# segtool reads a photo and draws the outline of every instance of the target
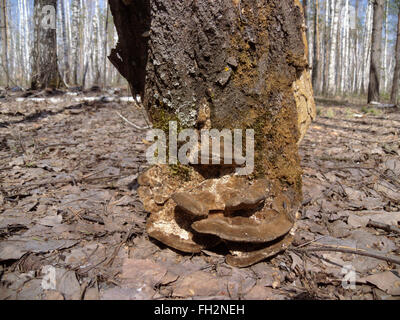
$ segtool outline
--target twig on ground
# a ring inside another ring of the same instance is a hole
[[[302,252],[308,252],[327,251],[336,252],[347,253],[365,256],[374,258],[380,260],[381,260],[395,264],[400,265],[400,258],[393,256],[383,254],[369,250],[357,248],[351,248],[335,246],[322,246],[320,247],[316,247],[299,249],[295,248],[291,250],[293,251]]]
[[[111,267],[122,246],[128,242],[128,241],[134,233],[133,228],[131,228],[127,233],[125,237],[121,243],[116,247],[113,253],[105,265],[107,267]]]
[[[149,128],[151,127],[150,120],[149,121],[148,116],[145,110],[145,108],[142,102],[141,103],[141,98],[137,95],[135,96],[134,94],[134,100],[140,111],[141,112],[144,119],[146,123]]]
[[[337,134],[337,136],[342,138],[359,141],[362,142],[370,143],[383,144],[387,144],[396,143],[400,142],[400,139],[396,139],[388,141],[381,141],[368,139],[364,139],[355,137],[352,137],[348,135],[341,134]]]
[[[39,146],[38,147],[39,150],[49,148],[61,146],[76,146],[79,144],[77,143],[54,143],[56,144],[51,144],[47,145]]]
[[[122,119],[131,126],[139,130],[144,130],[151,129],[151,127],[150,126],[142,127],[139,126],[133,123],[126,118],[121,114],[118,112],[116,112],[121,119]]]
[[[107,260],[107,257],[105,257],[105,258],[101,260],[101,261],[94,265],[86,267],[87,268],[81,269],[79,271],[79,267],[76,267],[75,270],[76,271],[80,274],[82,274],[82,275],[87,273],[91,270],[99,266]]]
[[[320,240],[327,237],[326,235],[322,236],[321,236],[313,240],[307,242],[296,247],[294,248],[298,249],[306,246],[310,244]]]
[[[87,215],[81,215],[80,217],[85,220],[89,221],[90,222],[94,222],[99,224],[104,225],[104,223],[103,219],[95,217],[94,217]]]
[[[400,228],[390,225],[374,221],[370,220],[369,221],[367,225],[368,226],[381,229],[387,231],[387,232],[391,232],[395,233],[400,234]]]
[[[60,184],[72,183],[76,184],[77,182],[81,183],[85,181],[87,182],[91,181],[107,179],[123,178],[127,176],[128,175],[112,175],[110,176],[99,177],[87,178],[76,179],[70,178],[71,179],[54,180],[50,179],[39,183],[30,183],[25,185],[21,185],[15,186],[15,185],[8,187],[4,190],[7,191],[12,191],[18,189],[33,187],[37,187],[54,184]]]

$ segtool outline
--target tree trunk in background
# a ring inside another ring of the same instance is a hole
[[[94,76],[93,80],[95,85],[99,85],[101,80],[100,77],[100,58],[99,60],[100,53],[101,41],[99,35],[100,35],[99,10],[99,1],[95,0],[94,13],[94,14],[92,22],[92,38],[91,45],[92,45],[94,49],[94,53],[92,56],[92,72]]]
[[[72,32],[71,53],[72,59],[72,83],[77,86],[78,82],[78,72],[80,57],[79,53],[80,43],[80,0],[72,0],[71,6],[72,16],[72,24],[71,28]]]
[[[304,21],[306,29],[306,34],[307,42],[310,43],[310,34],[308,24],[308,0],[303,0],[302,2],[304,18]],[[310,56],[309,59],[309,63],[311,63],[310,60]]]
[[[355,7],[355,21],[354,19],[355,25],[355,30],[353,30],[354,36],[354,43],[355,43],[353,55],[353,62],[354,60],[353,67],[354,67],[353,72],[354,72],[353,77],[353,81],[352,92],[357,92],[358,90],[359,76],[359,70],[360,60],[357,53],[359,52],[358,27],[358,16],[359,4],[359,0],[356,0]]]
[[[306,23],[307,26],[308,14],[307,8],[308,6],[308,0],[303,0],[302,3],[303,8],[304,20]]]
[[[319,24],[319,0],[315,0],[314,26],[314,52],[313,65],[312,78],[312,82],[314,90],[319,87],[320,79],[320,73],[319,69],[320,59],[319,55],[320,53],[320,45]]]
[[[298,152],[298,144],[315,114],[315,108],[307,59],[307,48],[301,6],[299,0],[215,0],[211,6],[209,0],[200,0],[187,2],[171,0],[109,0],[111,10],[119,37],[117,48],[112,50],[110,60],[128,81],[133,95],[140,94],[145,108],[155,128],[167,130],[169,121],[177,121],[178,128],[254,129],[255,133],[255,172],[250,176],[260,182],[263,178],[276,184],[277,196],[285,194],[288,211],[285,221],[294,219],[293,214],[301,202],[301,170]],[[183,176],[172,173],[168,166],[155,166],[139,178],[140,189],[139,193],[146,209],[151,212],[147,227],[149,235],[181,251],[198,252],[206,246],[204,236],[214,246],[218,241],[208,235],[213,233],[222,239],[232,240],[226,244],[233,254],[227,257],[228,263],[237,266],[245,266],[264,259],[272,253],[270,245],[260,240],[258,246],[250,242],[244,247],[236,242],[240,235],[232,241],[234,230],[252,223],[247,210],[233,220],[241,221],[235,226],[229,218],[218,214],[193,223],[190,217],[175,212],[177,200],[171,200],[171,192],[189,192],[200,183],[219,183],[236,178],[221,167],[204,165],[184,167],[178,165],[176,172],[188,172]],[[162,203],[152,198],[157,192],[152,182],[159,179],[168,192],[168,201]],[[216,226],[212,221],[223,224],[222,229],[208,232],[203,228]],[[267,232],[283,226],[270,221]],[[281,234],[284,238],[279,243],[279,251],[290,236]],[[267,216],[265,221],[260,218],[261,225],[272,218]],[[195,197],[190,196],[185,198],[195,201]]]
[[[380,76],[381,72],[382,36],[383,24],[384,0],[375,0],[373,6],[373,26],[372,33],[371,56],[371,60],[369,81],[368,94],[368,103],[380,100]]]
[[[344,4],[342,10],[341,8],[341,13],[340,17],[342,26],[341,27],[341,31],[340,38],[341,36],[340,46],[341,50],[340,51],[340,77],[339,86],[341,94],[345,94],[347,92],[347,88],[349,81],[350,70],[349,69],[349,58],[350,38],[349,40],[350,32],[350,23],[349,4],[349,0],[344,0]]]
[[[399,87],[400,67],[400,2],[399,4],[397,34],[396,46],[395,57],[395,68],[394,72],[392,88],[391,93],[391,99],[390,99],[392,104],[397,104],[397,101],[399,93]]]
[[[63,85],[58,69],[57,58],[57,49],[55,24],[56,14],[52,18],[53,13],[55,14],[57,6],[57,0],[35,0],[34,7],[34,19],[35,23],[34,32],[34,46],[32,56],[33,61],[32,70],[31,89],[57,88]],[[44,6],[52,6],[54,11],[46,11]],[[50,20],[54,18],[54,22]]]
[[[61,15],[62,31],[63,47],[64,73],[64,80],[69,83],[70,76],[69,55],[69,51],[67,33],[67,29],[66,20],[65,15],[66,17],[65,11],[64,0],[60,1],[61,9]]]
[[[368,1],[367,11],[365,20],[363,46],[363,62],[360,69],[362,76],[361,81],[361,85],[360,83],[361,88],[360,93],[365,94],[367,90],[368,76],[370,68],[371,56],[371,44],[372,28],[373,14],[372,16],[373,9],[372,2]]]
[[[18,8],[20,13],[19,20],[20,18],[18,31],[19,39],[19,48],[18,53],[20,56],[21,67],[21,71],[19,77],[21,82],[24,82],[27,77],[24,76],[25,70],[28,69],[29,71],[29,54],[28,35],[29,31],[28,30],[28,17],[27,10],[26,1],[22,0],[18,0]]]
[[[322,88],[322,92],[326,95],[328,91],[329,73],[329,59],[331,42],[330,39],[330,27],[328,22],[330,15],[330,0],[325,0],[324,3],[325,8],[324,31],[324,42],[325,46],[324,59],[323,83]]]
[[[6,9],[6,4],[7,4],[6,0],[0,0],[0,27],[1,31],[0,36],[1,36],[2,52],[2,69],[4,72],[6,80],[6,85],[8,88],[9,84],[9,78],[8,57],[8,46],[7,29],[7,25],[6,18],[7,20]]]
[[[383,89],[385,93],[388,92],[388,82],[389,74],[388,74],[390,67],[389,69],[388,56],[388,49],[389,35],[388,31],[389,25],[388,19],[389,15],[389,0],[385,0],[385,9],[384,13],[385,19],[384,25],[385,23],[385,31],[384,36],[385,34],[384,41],[384,53],[382,56],[382,63],[383,69],[381,75],[383,85]]]
[[[331,43],[330,52],[329,65],[328,88],[328,94],[333,96],[336,92],[337,86],[336,87],[337,65],[337,58],[338,54],[337,49],[339,21],[339,11],[341,7],[342,0],[333,0],[332,4],[331,29]]]
[[[104,37],[104,44],[103,42],[104,49],[103,47],[104,52],[103,71],[103,87],[105,87],[107,83],[107,52],[108,36],[107,38],[108,32],[108,27],[109,9],[109,5],[107,1],[106,7],[107,5],[106,11]]]

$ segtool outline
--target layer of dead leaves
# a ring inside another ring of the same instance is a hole
[[[400,295],[399,266],[369,257],[335,252],[299,252],[295,247],[307,248],[311,246],[333,244],[338,246],[370,248],[383,254],[399,255],[400,235],[368,226],[370,220],[398,227],[400,219],[400,141],[400,113],[387,110],[366,114],[358,107],[320,107],[318,119],[312,126],[301,146],[301,154],[304,171],[304,205],[297,225],[296,240],[292,249],[270,260],[245,269],[232,268],[224,262],[224,253],[218,249],[193,256],[176,252],[148,238],[145,232],[146,213],[137,197],[137,175],[146,168],[144,131],[139,131],[120,117],[118,112],[131,122],[142,127],[146,125],[141,111],[130,102],[116,100],[113,92],[108,92],[106,97],[78,102],[77,95],[62,94],[42,99],[18,99],[19,94],[0,101],[0,299],[397,299]],[[347,284],[349,274],[355,276],[355,288]]]

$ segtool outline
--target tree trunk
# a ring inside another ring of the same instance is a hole
[[[2,68],[4,71],[6,83],[7,88],[9,85],[9,78],[8,59],[8,45],[7,30],[7,26],[6,17],[7,19],[6,10],[6,4],[7,4],[6,0],[0,0],[0,23],[2,47]]]
[[[347,93],[348,89],[349,77],[350,73],[349,66],[350,55],[349,57],[350,39],[349,40],[350,31],[350,19],[349,4],[349,0],[344,0],[344,6],[341,12],[342,12],[341,19],[342,19],[341,42],[341,61],[340,66],[341,64],[340,87],[340,91],[342,95]]]
[[[390,99],[392,104],[397,104],[397,101],[399,93],[399,87],[400,67],[400,5],[399,3],[397,34],[396,46],[395,57],[395,68],[394,72],[392,88],[391,93],[391,99]]]
[[[302,2],[304,18],[304,25],[305,23],[306,33],[307,43],[310,43],[310,35],[308,23],[308,0],[303,0]],[[311,61],[309,56],[309,62],[311,65]]]
[[[20,78],[21,83],[24,83],[27,79],[27,75],[24,71],[29,69],[29,55],[28,32],[28,17],[27,10],[26,1],[22,0],[18,0],[19,18],[18,30],[19,36],[19,46],[18,50],[19,50],[18,54],[20,55],[20,63],[21,67]]]
[[[353,53],[352,51],[354,64],[353,67],[353,92],[357,92],[358,90],[359,78],[359,68],[360,62],[358,56],[359,49],[358,32],[358,18],[359,0],[356,0],[355,7],[355,16],[354,20],[355,24],[355,30],[353,30],[354,36],[354,40],[353,40],[355,44],[354,49]]]
[[[35,23],[34,32],[34,46],[32,56],[33,60],[31,86],[32,89],[57,88],[63,85],[58,69],[57,58],[56,25],[56,16],[57,0],[35,0],[34,5],[34,19]]]
[[[324,29],[324,45],[325,43],[324,62],[323,81],[322,92],[326,95],[328,91],[329,75],[329,59],[331,42],[330,39],[330,27],[328,22],[330,15],[330,0],[325,0],[327,1],[324,1],[325,10]]]
[[[389,72],[388,59],[388,52],[389,32],[388,30],[389,26],[388,18],[389,16],[389,0],[385,0],[386,5],[385,6],[385,13],[384,11],[385,20],[384,25],[385,23],[385,31],[384,36],[385,34],[384,41],[384,53],[382,57],[382,62],[383,70],[382,75],[383,85],[383,89],[385,93],[389,91],[387,90],[388,86],[388,76]]]
[[[371,60],[369,80],[368,95],[368,103],[380,100],[380,85],[381,63],[382,39],[383,22],[384,0],[375,0],[373,6],[373,27],[372,32],[371,55]]]
[[[106,87],[107,81],[107,56],[108,38],[107,36],[108,32],[108,26],[109,10],[109,6],[107,1],[106,8],[105,24],[104,41],[103,46],[104,46],[103,50],[104,50],[103,72],[103,87]]]
[[[316,113],[307,60],[307,47],[301,6],[298,0],[216,0],[211,3],[205,0],[189,1],[161,0],[108,0],[119,37],[118,47],[112,50],[110,60],[128,81],[133,95],[140,94],[145,108],[154,127],[172,133],[169,121],[176,121],[179,132],[185,128],[224,130],[254,129],[255,160],[254,171],[248,175],[248,179],[234,175],[234,166],[224,162],[220,165],[196,164],[185,166],[176,162],[171,152],[172,166],[155,166],[140,176],[138,192],[147,210],[151,212],[147,227],[149,235],[181,251],[198,252],[223,240],[232,252],[227,259],[230,264],[238,266],[250,265],[284,249],[292,239],[289,232],[301,200],[301,173],[298,144]],[[268,207],[274,205],[265,198],[266,192],[277,207],[273,214]],[[265,201],[262,208],[255,206],[255,198]],[[275,186],[267,193],[266,180]],[[286,204],[277,205],[279,198]],[[257,215],[261,220],[252,220]]]
[[[94,1],[94,14],[92,22],[93,24],[92,35],[92,39],[91,43],[94,48],[94,53],[92,57],[92,70],[94,77],[93,81],[95,85],[100,85],[101,80],[100,67],[100,50],[101,46],[100,31],[100,23],[99,4],[99,0]]]
[[[337,74],[337,55],[338,57],[337,48],[338,37],[339,19],[339,14],[341,6],[342,0],[336,0],[332,3],[331,33],[331,43],[330,52],[329,65],[328,88],[328,94],[333,96],[336,92],[337,86],[336,78]]]
[[[314,54],[313,63],[312,82],[314,90],[319,86],[320,80],[320,73],[319,69],[320,59],[319,55],[320,53],[320,45],[319,24],[319,0],[315,0],[314,26]]]
[[[72,28],[71,26],[72,34],[71,50],[72,62],[72,83],[76,86],[78,83],[78,71],[80,58],[79,60],[80,37],[80,17],[79,19],[80,11],[80,0],[72,0],[71,6],[72,16]]]
[[[64,74],[64,78],[66,82],[69,82],[70,76],[69,55],[69,44],[67,36],[67,29],[65,9],[64,5],[64,1],[60,1],[61,9],[61,14],[62,32],[63,46]]]
[[[361,79],[361,93],[364,94],[366,93],[368,80],[368,73],[370,69],[370,61],[371,44],[372,22],[372,10],[373,12],[372,2],[368,1],[367,10],[365,21],[364,35],[363,44],[363,63],[361,67],[362,78]]]

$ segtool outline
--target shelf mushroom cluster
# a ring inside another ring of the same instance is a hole
[[[138,192],[144,204],[145,209],[151,213],[147,223],[147,231],[150,236],[173,248],[183,252],[192,253],[197,253],[216,246],[223,242],[229,251],[226,260],[231,266],[244,267],[251,265],[274,255],[286,249],[291,244],[293,237],[291,233],[299,205],[289,190],[283,190],[267,179],[250,180],[246,177],[227,175],[214,179],[206,179],[195,170],[191,170],[189,182],[172,174],[170,168],[165,165],[158,165],[151,168],[139,177],[139,187]]]

